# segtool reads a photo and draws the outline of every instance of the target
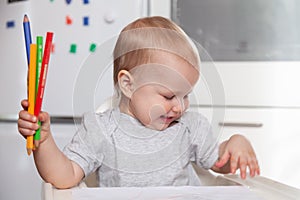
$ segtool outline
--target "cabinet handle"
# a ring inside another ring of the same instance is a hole
[[[239,122],[219,122],[219,126],[228,127],[248,127],[259,128],[263,126],[263,123],[255,123]]]

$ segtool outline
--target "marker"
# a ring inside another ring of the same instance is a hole
[[[53,34],[52,32],[47,32],[45,46],[42,63],[42,66],[39,81],[38,92],[36,98],[34,113],[34,114],[37,118],[39,114],[40,113],[42,104],[45,87],[46,83],[46,79],[48,70],[48,65],[50,57],[51,48],[52,44]]]
[[[35,91],[37,96],[39,81],[41,68],[42,64],[43,52],[43,37],[41,36],[37,36],[36,40],[37,44],[36,67],[36,86]],[[40,128],[39,128],[34,135],[34,147],[38,149],[40,137]],[[38,120],[38,125],[41,126],[41,122],[39,121]]]
[[[30,23],[29,19],[27,15],[24,15],[23,22],[23,28],[24,32],[25,44],[27,60],[27,67],[29,67],[30,57],[30,45],[32,42],[31,36]],[[29,85],[28,74],[27,76],[27,96],[28,94],[28,83]],[[29,73],[29,70],[28,71]]]
[[[24,15],[23,22],[24,35],[25,39],[25,43],[27,58],[28,67],[29,67],[30,55],[30,45],[32,42],[31,36],[30,23],[29,19],[27,15]]]
[[[35,97],[36,91],[35,93],[36,71],[36,44],[31,44],[30,47],[30,53],[31,51],[30,57],[29,74],[28,93],[28,99],[29,103],[28,112],[33,115],[35,112],[34,113],[35,105]],[[33,149],[34,149],[33,140],[33,135],[29,136],[27,136],[27,141],[26,146],[28,155],[30,155]]]

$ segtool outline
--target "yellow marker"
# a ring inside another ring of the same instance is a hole
[[[36,92],[36,57],[37,45],[35,44],[31,44],[30,47],[30,56],[29,71],[29,75],[28,94],[28,99],[29,103],[28,112],[33,115],[34,115],[35,100]],[[30,155],[33,149],[34,149],[33,140],[33,135],[31,136],[27,136],[27,142],[26,146],[28,155]]]

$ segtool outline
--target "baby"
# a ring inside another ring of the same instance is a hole
[[[234,135],[220,144],[213,136],[210,124],[206,118],[199,113],[187,111],[189,104],[189,96],[198,80],[200,71],[200,58],[194,45],[181,28],[171,21],[162,17],[147,17],[136,20],[125,27],[119,35],[114,51],[114,70],[113,77],[119,100],[118,106],[101,113],[90,112],[85,114],[80,127],[71,142],[61,152],[56,145],[50,130],[50,118],[47,112],[41,112],[37,118],[27,112],[28,104],[27,99],[21,102],[24,109],[19,113],[18,128],[20,133],[24,136],[32,135],[39,127],[37,123],[38,118],[42,123],[41,130],[41,138],[39,146],[33,153],[36,166],[42,178],[58,188],[69,188],[74,186],[91,173],[97,170],[99,186],[107,187],[120,186],[168,186],[201,185],[201,181],[196,174],[192,166],[192,162],[204,169],[211,169],[216,172],[223,173],[235,173],[239,168],[242,179],[246,177],[247,167],[251,176],[259,175],[259,166],[253,148],[247,139],[240,135]]]

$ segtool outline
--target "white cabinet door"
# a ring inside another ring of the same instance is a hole
[[[195,87],[194,91],[191,95],[191,104],[196,105],[209,105],[218,106],[218,105],[254,107],[260,106],[267,107],[296,107],[300,108],[300,93],[298,92],[300,83],[299,75],[300,73],[300,62],[223,62],[207,63],[203,62],[200,67],[201,78]]]
[[[221,118],[219,122],[215,121],[211,123],[217,123],[220,129],[220,140],[222,141],[229,138],[233,134],[241,134],[246,136],[252,144],[258,157],[261,169],[261,175],[289,185],[300,188],[300,158],[299,154],[300,150],[300,109],[259,109],[239,108],[237,109],[231,108],[229,109],[225,109],[225,116],[223,122]],[[191,108],[191,110],[197,110],[199,111],[211,120],[214,114],[210,108]],[[223,123],[225,126],[221,127]]]
[[[26,140],[18,133],[17,129],[17,125],[14,123],[0,123],[0,153],[1,169],[0,174],[1,180],[0,195],[0,199],[11,199],[9,200],[24,199],[39,200],[41,196],[41,186],[42,180],[39,175],[34,164],[33,155],[27,157],[26,146]],[[52,124],[52,128],[53,136],[59,148],[62,149],[71,139],[75,133],[76,129],[74,125],[66,125]]]

